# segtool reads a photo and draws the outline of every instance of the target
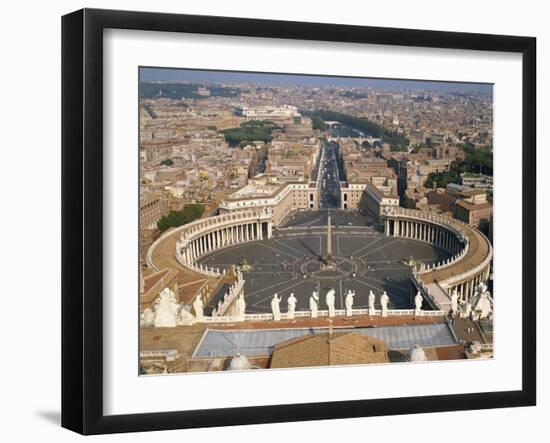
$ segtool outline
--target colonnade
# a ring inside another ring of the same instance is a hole
[[[460,301],[467,301],[475,295],[475,289],[481,282],[485,282],[489,279],[492,256],[492,247],[488,239],[478,230],[464,223],[448,217],[426,213],[416,210],[400,208],[386,212],[384,219],[385,235],[424,241],[446,250],[452,255],[449,259],[431,266],[421,266],[419,270],[415,270],[413,277],[421,287],[428,289],[433,285],[439,286],[448,296],[456,289]]]
[[[405,238],[423,241],[427,242],[446,250],[452,254],[460,252],[463,248],[464,244],[458,237],[456,233],[440,225],[434,224],[428,221],[417,220],[395,219],[385,218],[385,234]]]
[[[449,287],[448,292],[451,293],[455,290],[457,291],[460,301],[466,301],[475,295],[475,291],[477,286],[482,282],[486,282],[489,278],[490,271],[490,267],[488,267],[476,275],[472,278],[464,282]]]
[[[185,239],[177,245],[178,259],[183,265],[193,264],[200,257],[211,252],[225,247],[250,241],[259,240],[264,239],[264,234],[267,238],[271,238],[271,230],[268,222],[257,220],[227,226],[220,226],[213,229],[198,233],[197,235],[189,239]]]
[[[182,265],[196,272],[208,273],[214,271],[196,264],[196,260],[206,254],[225,247],[250,241],[272,238],[272,221],[273,211],[267,207],[262,209],[248,210],[227,213],[196,220],[166,233],[156,240],[148,250],[146,260],[149,268],[159,271],[154,262],[155,252],[159,245],[177,236],[175,248],[175,258]]]

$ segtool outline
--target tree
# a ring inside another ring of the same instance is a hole
[[[177,227],[188,223],[196,219],[201,217],[204,212],[204,206],[200,204],[186,204],[181,211],[171,211],[166,215],[161,218],[157,223],[158,229],[162,232],[172,227]]]
[[[166,166],[173,166],[174,164],[173,160],[169,159],[166,159],[162,161],[161,160],[160,164]]]
[[[327,130],[326,129],[326,126],[325,121],[319,116],[315,115],[313,116],[312,117],[312,126],[314,130],[317,129],[323,131]]]
[[[272,139],[271,132],[276,129],[280,129],[278,126],[271,122],[267,121],[261,121],[250,121],[244,122],[237,128],[232,128],[221,131],[224,135],[227,142],[231,145],[240,145],[246,141],[255,141],[260,140],[266,142],[270,142]]]

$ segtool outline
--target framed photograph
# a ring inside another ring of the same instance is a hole
[[[83,434],[93,434],[536,405],[536,315],[535,38],[231,18],[84,9],[62,18],[62,284],[62,426]]]

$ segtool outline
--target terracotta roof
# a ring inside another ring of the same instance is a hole
[[[468,202],[463,200],[459,200],[456,202],[457,206],[460,206],[470,211],[474,210],[478,210],[490,208],[494,205],[491,202],[475,203]]]
[[[387,348],[384,342],[358,333],[352,332],[343,334],[332,334],[332,338],[327,334],[311,334],[286,341],[275,346],[273,353],[270,368],[302,367],[336,365],[380,363],[390,362],[387,355]]]

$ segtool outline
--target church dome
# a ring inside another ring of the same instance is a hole
[[[407,359],[411,362],[418,362],[427,361],[427,358],[425,353],[423,349],[418,345],[416,345],[409,350]]]
[[[249,361],[246,356],[238,354],[236,354],[231,360],[229,366],[228,365],[228,370],[247,370],[251,369],[251,365]]]

